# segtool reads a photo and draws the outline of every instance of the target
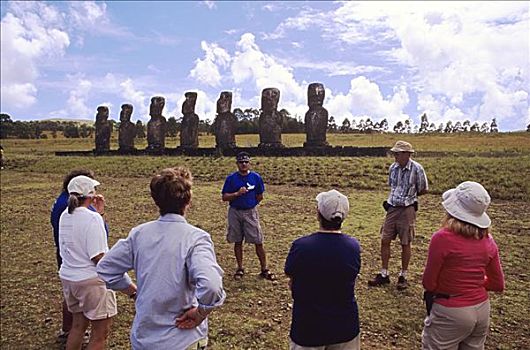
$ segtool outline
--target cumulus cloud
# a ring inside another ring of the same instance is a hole
[[[405,86],[400,86],[395,89],[392,95],[387,98],[383,96],[378,85],[370,81],[365,77],[361,76],[353,79],[350,84],[350,90],[345,94],[339,93],[333,96],[331,91],[330,96],[326,98],[326,102],[325,106],[331,115],[335,116],[336,121],[342,122],[343,118],[354,119],[364,118],[369,115],[374,121],[386,118],[390,124],[410,117],[402,112],[409,101],[409,96]]]
[[[205,59],[197,59],[195,62],[195,66],[190,72],[189,76],[204,84],[215,87],[220,85],[221,81],[221,76],[219,69],[227,66],[230,61],[230,56],[225,50],[214,43],[210,44],[204,41],[201,42],[201,47],[205,54]]]
[[[124,99],[125,103],[132,103],[135,109],[134,113],[137,119],[141,119],[146,120],[149,113],[149,105],[150,101],[146,93],[136,88],[132,78],[128,78],[119,84],[120,88],[120,96]]]
[[[25,109],[37,102],[38,88],[36,82],[39,76],[39,62],[49,60],[63,55],[70,42],[68,34],[64,31],[61,14],[52,7],[42,3],[18,3],[10,3],[10,10],[2,19],[1,24],[2,30],[0,30],[2,46],[0,51],[1,59],[1,99],[3,108]]]
[[[237,49],[232,60],[231,69],[231,77],[236,84],[241,84],[249,79],[259,93],[263,88],[274,87],[280,89],[282,95],[285,99],[299,102],[303,101],[305,92],[303,87],[295,79],[291,68],[282,64],[272,56],[264,53],[256,43],[254,34],[246,33],[241,36],[240,40],[237,44]]]
[[[427,110],[438,120],[446,120],[460,116],[473,120],[490,120],[495,116],[500,123],[516,123],[519,128],[524,127],[522,120],[528,120],[528,96],[530,83],[529,17],[529,4],[525,2],[443,2],[414,3],[413,7],[393,2],[336,2],[337,8],[327,12],[304,8],[296,15],[286,19],[265,39],[276,39],[286,37],[289,31],[305,31],[316,28],[320,28],[322,38],[339,49],[349,48],[353,49],[359,45],[371,45],[375,53],[386,59],[386,64],[397,64],[399,69],[405,72],[397,84],[406,84],[409,93],[415,94],[418,101],[418,115]]]

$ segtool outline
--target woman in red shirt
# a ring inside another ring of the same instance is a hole
[[[435,299],[429,314],[425,319],[422,340],[422,349],[483,349],[489,327],[490,304],[487,291],[503,292],[504,288],[504,278],[497,246],[489,231],[491,220],[485,212],[491,201],[489,194],[479,183],[467,181],[444,193],[442,204],[446,211],[446,216],[443,221],[441,229],[432,236],[429,247],[427,263],[423,275],[423,287]]]

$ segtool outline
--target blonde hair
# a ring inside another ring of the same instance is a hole
[[[458,234],[467,238],[471,238],[479,240],[485,238],[489,233],[489,228],[480,228],[474,225],[460,220],[452,216],[446,212],[446,215],[442,221],[442,227],[447,229],[452,232]]]

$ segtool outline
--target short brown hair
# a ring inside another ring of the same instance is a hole
[[[447,212],[446,215],[442,221],[442,226],[452,232],[463,236],[467,238],[473,238],[479,240],[485,237],[489,234],[489,228],[480,228],[470,223],[465,222],[454,217]]]
[[[64,192],[68,192],[67,188],[70,181],[75,177],[83,175],[89,177],[93,179],[94,178],[94,174],[92,170],[86,169],[75,169],[77,170],[73,170],[68,174],[64,177],[62,191]]]
[[[150,186],[151,195],[155,203],[159,208],[161,215],[171,213],[183,215],[185,207],[190,203],[192,195],[192,176],[190,170],[184,167],[177,167],[175,168],[168,168],[163,170],[152,178]]]

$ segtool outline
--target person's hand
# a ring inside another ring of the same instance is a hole
[[[237,192],[237,195],[240,196],[246,194],[248,191],[249,190],[245,187],[241,187]]]
[[[105,199],[103,195],[97,194],[99,195],[94,196],[92,203],[92,204],[98,213],[102,215],[105,213]]]
[[[181,316],[176,318],[176,327],[180,329],[191,329],[196,327],[202,323],[204,320],[206,318],[200,315],[197,307],[195,307],[188,310],[182,315]]]

